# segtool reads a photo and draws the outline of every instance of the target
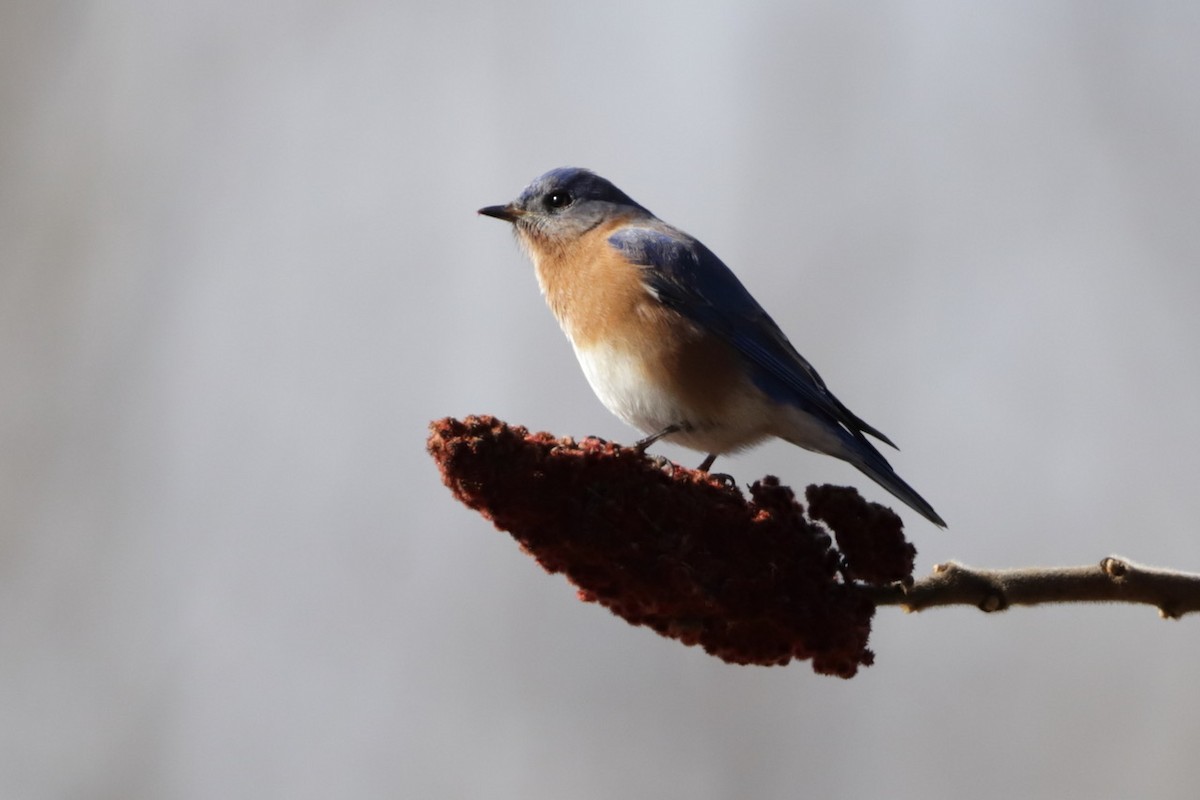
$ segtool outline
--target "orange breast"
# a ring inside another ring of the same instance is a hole
[[[670,413],[687,418],[662,421],[663,426],[684,421],[696,426],[715,425],[746,392],[758,392],[743,375],[737,353],[716,336],[700,329],[695,323],[659,302],[643,282],[643,268],[628,262],[606,239],[625,222],[621,220],[594,229],[568,245],[551,249],[530,243],[541,288],[548,303],[583,361],[585,353],[603,346],[608,356],[626,361],[629,368],[619,371],[623,376],[638,375],[657,398],[670,398],[676,408]],[[601,386],[595,384],[605,378],[588,372],[596,392],[620,416],[627,417],[609,403]],[[610,387],[625,396],[636,394],[636,387]],[[656,424],[663,420],[649,420],[638,427]]]

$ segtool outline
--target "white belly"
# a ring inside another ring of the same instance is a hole
[[[576,355],[586,378],[593,391],[606,408],[628,424],[648,434],[655,433],[670,425],[679,423],[686,413],[671,395],[658,386],[651,376],[646,375],[637,359],[608,346],[601,345],[587,348],[576,348]]]
[[[728,453],[756,444],[768,436],[775,410],[774,405],[747,380],[744,391],[731,393],[731,400],[715,418],[710,414],[700,418],[683,398],[670,391],[665,383],[646,371],[641,360],[619,349],[606,345],[594,345],[586,348],[575,347],[576,355],[591,388],[607,409],[628,424],[648,435],[657,433],[672,425],[684,426],[685,430],[667,437],[668,441],[706,453]]]

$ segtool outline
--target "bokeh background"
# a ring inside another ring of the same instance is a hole
[[[878,614],[873,639],[879,662],[847,682],[791,668],[735,668],[619,621],[534,565],[508,538],[450,499],[423,447],[430,419],[482,412],[557,434],[636,438],[594,400],[505,225],[474,215],[554,165],[589,166],[709,245],[733,267],[847,404],[902,445],[892,462],[951,523],[943,533],[905,511],[924,572],[944,558],[985,566],[1091,563],[1114,551],[1153,564],[1200,570],[1200,357],[1200,5],[1183,2],[1007,2],[469,3],[120,0],[102,3],[11,0],[0,6],[0,797],[35,798],[1195,797],[1200,790],[1200,620],[1164,622],[1142,606]],[[881,502],[891,499],[845,465],[778,443],[719,463],[744,483],[771,472],[791,484],[849,482]]]

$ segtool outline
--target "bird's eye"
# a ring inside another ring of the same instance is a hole
[[[554,191],[547,194],[545,198],[545,206],[550,210],[557,210],[565,207],[571,203],[573,199],[569,193],[565,191]]]

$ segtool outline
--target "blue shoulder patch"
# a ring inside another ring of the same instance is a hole
[[[627,226],[613,233],[608,239],[609,243],[633,263],[646,268],[648,282],[659,292],[675,300],[671,305],[689,316],[719,311],[736,316],[745,313],[765,314],[741,283],[719,258],[698,241],[677,231],[666,231],[652,228]]]

